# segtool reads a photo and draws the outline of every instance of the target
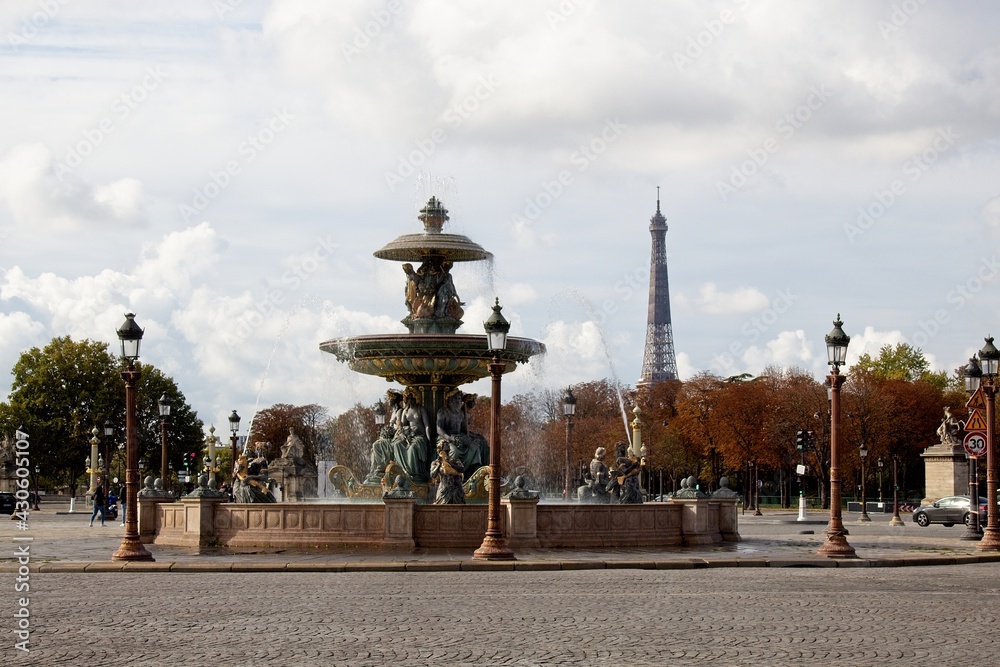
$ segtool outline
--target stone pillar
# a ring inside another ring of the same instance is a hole
[[[386,546],[415,548],[413,525],[414,507],[417,502],[416,498],[382,498],[385,506],[384,533],[383,542]]]
[[[184,506],[185,516],[183,541],[189,545],[201,547],[207,546],[215,540],[214,521],[215,508],[218,503],[227,502],[224,497],[183,497],[180,501]]]
[[[714,544],[722,541],[722,536],[719,529],[719,519],[717,511],[718,506],[706,496],[699,498],[690,497],[682,498],[672,498],[668,502],[674,504],[679,504],[683,506],[681,514],[682,542],[683,546]]]
[[[157,524],[156,520],[158,508],[158,504],[162,502],[171,502],[173,498],[165,497],[138,497],[137,510],[138,508],[138,529],[140,542],[148,544],[153,542],[156,536]]]
[[[927,448],[920,456],[924,459],[925,471],[925,492],[926,496],[920,503],[927,504],[945,496],[969,494],[969,463],[963,446],[959,444],[938,444]]]
[[[737,499],[724,499],[712,498],[714,499],[710,502],[718,508],[718,528],[723,542],[737,542],[741,541],[741,537],[738,531],[738,520]]]
[[[503,498],[500,503],[505,507],[507,524],[507,535],[509,543],[512,547],[533,548],[539,547],[539,541],[537,535],[537,506],[540,499],[536,497],[523,499],[511,498]]]

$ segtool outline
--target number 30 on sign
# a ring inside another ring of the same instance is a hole
[[[965,449],[970,456],[980,456],[984,454],[986,450],[986,439],[984,434],[977,432],[969,432],[965,437],[963,443]]]

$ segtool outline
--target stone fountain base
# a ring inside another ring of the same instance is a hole
[[[353,546],[399,549],[428,548],[476,548],[482,543],[487,521],[486,505],[425,505],[411,498],[365,503],[312,504],[308,503],[240,504],[209,498],[184,498],[179,502],[140,503],[140,537],[144,543],[172,546],[289,549],[325,549]],[[679,547],[739,541],[736,499],[685,498],[639,505],[606,505],[540,504],[537,499],[503,499],[502,521],[512,547],[517,548],[578,548]]]

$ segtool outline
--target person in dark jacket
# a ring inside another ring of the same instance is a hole
[[[93,495],[93,503],[94,509],[90,521],[90,527],[93,527],[93,522],[98,512],[100,512],[101,518],[101,526],[105,526],[105,499],[103,487],[98,485]]]

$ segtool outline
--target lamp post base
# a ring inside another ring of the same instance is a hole
[[[898,515],[892,517],[889,523],[890,526],[904,526],[904,523]]]
[[[1000,552],[1000,529],[988,527],[985,530],[982,537],[977,547],[978,551]]]
[[[514,553],[510,548],[505,538],[501,537],[497,537],[487,536],[480,547],[474,553],[472,557],[476,560],[503,560],[505,561],[516,560]]]
[[[865,510],[863,510],[860,517],[859,518],[859,522],[871,522],[871,520],[869,516]]]
[[[112,556],[112,560],[145,561],[151,562],[155,560],[152,555],[144,546],[140,541],[126,538],[122,542],[118,549]]]
[[[818,554],[825,557],[834,558],[856,558],[856,550],[847,541],[845,535],[837,533],[835,534],[828,533],[826,541],[818,550]]]
[[[970,523],[967,527],[966,531],[960,538],[960,540],[967,541],[980,541],[982,538],[982,534],[977,526]]]

